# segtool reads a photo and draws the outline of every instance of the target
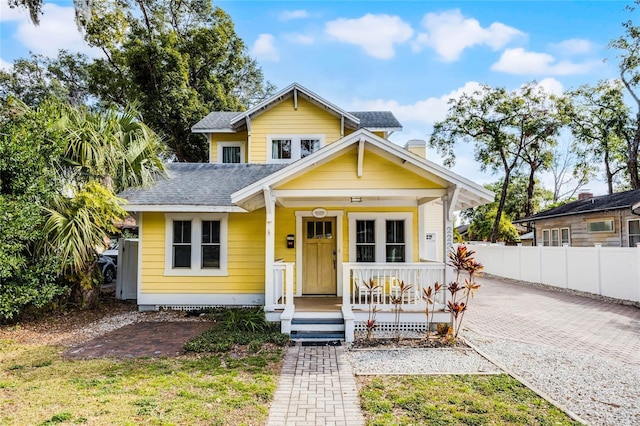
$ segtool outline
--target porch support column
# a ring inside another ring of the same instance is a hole
[[[455,205],[455,199],[457,199],[459,190],[454,186],[447,189],[447,194],[442,198],[443,204],[444,234],[445,238],[443,240],[444,258],[443,260],[445,264],[444,277],[445,282],[442,285],[448,286],[453,281],[454,277],[453,268],[447,265],[449,252],[453,245],[454,240],[453,237],[453,216]],[[445,290],[445,305],[447,304],[448,292]]]
[[[266,215],[265,238],[265,310],[274,310],[274,305],[278,302],[274,298],[273,266],[274,262],[274,249],[275,245],[274,241],[275,227],[275,201],[270,188],[266,186],[263,189],[265,204]]]

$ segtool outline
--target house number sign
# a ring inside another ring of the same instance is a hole
[[[312,211],[312,213],[313,217],[318,218],[323,218],[327,216],[327,210],[326,210],[322,208],[317,208]]]

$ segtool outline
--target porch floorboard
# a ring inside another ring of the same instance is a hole
[[[341,311],[342,305],[342,297],[295,297],[294,300],[295,308],[296,312],[328,312]]]

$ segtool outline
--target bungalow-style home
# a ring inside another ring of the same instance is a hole
[[[640,189],[595,197],[590,193],[581,193],[578,200],[534,215],[517,221],[521,223],[529,223],[534,229],[536,244],[546,246],[558,246],[567,245],[575,247],[587,247],[599,244],[605,247],[635,247],[640,241]]]
[[[191,129],[206,136],[210,147],[210,162],[205,164],[169,163],[168,176],[148,188],[125,191],[120,195],[128,201],[124,208],[136,214],[139,232],[136,299],[140,310],[168,307],[188,309],[210,306],[262,305],[269,320],[281,322],[282,330],[297,337],[338,337],[353,340],[354,331],[364,329],[370,307],[376,305],[380,330],[392,323],[391,309],[394,301],[402,305],[402,328],[421,328],[426,322],[422,289],[451,279],[444,262],[446,251],[453,243],[453,211],[492,202],[495,194],[473,182],[425,159],[425,142],[412,140],[403,148],[386,139],[402,127],[390,111],[348,112],[298,84],[293,84],[245,112],[211,112]],[[448,322],[451,315],[444,312],[446,294],[440,293],[435,306],[440,315],[433,321]],[[402,292],[401,283],[412,288]]]

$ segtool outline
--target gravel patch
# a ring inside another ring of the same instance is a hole
[[[597,425],[640,425],[640,369],[633,365],[598,356],[499,338],[485,336],[466,330],[464,334],[465,339],[503,367],[526,380],[561,406],[575,413],[590,424]]]
[[[481,356],[475,350],[468,348],[412,348],[408,349],[362,349],[346,351],[347,356],[355,375],[409,375],[432,374],[500,374],[501,370]]]

